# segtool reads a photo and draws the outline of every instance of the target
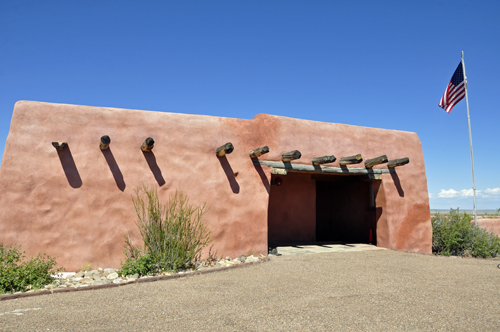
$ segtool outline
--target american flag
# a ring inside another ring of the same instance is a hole
[[[439,103],[439,107],[443,108],[446,112],[450,113],[452,109],[458,102],[464,98],[465,94],[465,80],[464,78],[462,62],[460,62],[452,77],[450,82],[447,87],[446,90]]]

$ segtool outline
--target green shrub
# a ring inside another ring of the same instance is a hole
[[[433,237],[433,241],[432,248],[434,253],[441,255],[468,256],[480,258],[488,258],[500,256],[500,238],[494,234],[486,231],[471,224],[472,216],[466,213],[462,213],[457,209],[450,209],[450,213],[442,215],[439,214],[432,217]]]
[[[134,244],[129,234],[125,235],[125,252],[126,260],[119,273],[123,275],[137,274],[144,275],[166,271],[175,271],[185,268],[189,268],[199,256],[201,250],[211,242],[209,231],[201,221],[202,217],[208,210],[206,204],[196,207],[189,203],[189,198],[183,194],[177,192],[171,196],[166,204],[161,203],[155,188],[143,187],[137,190],[133,202],[137,216],[136,223],[145,247],[140,248]]]
[[[0,294],[8,292],[25,291],[34,288],[40,288],[54,281],[51,275],[61,272],[62,268],[55,270],[53,268],[57,262],[51,257],[40,254],[36,257],[23,262],[24,257],[20,247],[16,246],[11,248],[7,248],[0,242]]]
[[[124,276],[137,274],[142,275],[147,275],[157,270],[151,255],[141,253],[137,256],[133,257],[127,257],[125,263],[122,263],[121,269],[122,270],[118,271],[120,275]]]

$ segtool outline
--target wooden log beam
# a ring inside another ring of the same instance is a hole
[[[286,175],[288,174],[288,170],[283,168],[272,168],[271,173],[271,174],[280,175]]]
[[[343,166],[351,164],[357,164],[362,162],[363,160],[362,156],[361,154],[357,154],[357,155],[345,157],[341,158],[339,162],[340,166]]]
[[[407,157],[404,158],[391,160],[388,163],[388,168],[395,168],[395,167],[404,165],[409,163],[409,158]]]
[[[264,154],[268,153],[269,152],[269,148],[268,146],[264,146],[251,151],[249,154],[251,158],[257,158]]]
[[[141,148],[141,150],[144,152],[151,152],[152,148],[153,150],[154,144],[155,142],[153,138],[149,137],[142,143]]]
[[[225,144],[217,148],[216,147],[215,153],[218,157],[222,157],[233,152],[234,148],[234,147],[231,142],[229,142]]]
[[[266,161],[254,159],[253,162],[255,165],[259,165],[271,167],[274,169],[284,169],[293,172],[304,172],[320,174],[332,174],[355,175],[366,175],[375,174],[373,175],[382,174],[395,173],[394,169],[381,168],[379,169],[354,168],[322,166],[307,165],[297,164],[275,161]]]
[[[105,150],[108,149],[109,145],[111,141],[109,136],[107,135],[101,137],[99,146],[101,150]]]
[[[371,168],[376,165],[389,162],[388,161],[388,159],[386,155],[384,155],[371,159],[369,159],[365,161],[365,168]]]
[[[52,142],[52,144],[56,149],[56,150],[60,151],[64,149],[67,145],[67,143],[66,142],[62,142],[60,145],[59,142]]]
[[[313,157],[312,160],[312,164],[317,166],[321,164],[330,163],[334,162],[336,159],[337,158],[333,155],[324,155],[326,156],[317,157]]]
[[[301,154],[300,151],[296,150],[288,152],[282,154],[282,161],[284,162],[288,162],[293,160],[300,159],[301,158]]]

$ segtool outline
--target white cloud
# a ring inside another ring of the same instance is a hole
[[[441,189],[440,193],[438,193],[438,197],[443,198],[450,198],[457,197],[458,193],[456,190],[452,189],[447,190]]]
[[[444,190],[446,189],[442,189],[437,195],[438,197],[443,198],[467,197],[473,197],[473,189],[463,189],[459,191],[452,189]],[[490,197],[500,197],[500,187],[496,188],[483,190],[476,190],[476,196],[479,197],[489,198]],[[428,197],[434,197],[430,193]]]
[[[473,189],[464,189],[459,192],[459,196],[464,197],[473,197]],[[481,191],[480,190],[476,190],[476,194],[478,197],[481,193]]]
[[[500,187],[496,188],[492,188],[494,189],[487,188],[489,189],[484,190],[483,195],[483,197],[500,197]]]

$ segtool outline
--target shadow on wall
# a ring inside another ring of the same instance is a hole
[[[148,152],[146,152],[142,151],[143,154],[147,162],[149,167],[153,174],[157,182],[160,187],[164,185],[166,183],[162,175],[162,173],[160,169],[157,164],[155,155],[152,151]]]
[[[75,163],[73,158],[71,152],[69,145],[68,144],[65,148],[57,151],[58,155],[66,177],[71,187],[76,188],[80,188],[82,185],[82,181]]]
[[[260,164],[258,164],[254,163],[254,167],[258,173],[260,177],[262,182],[266,189],[268,194],[270,193],[270,184],[267,177]]]
[[[400,197],[404,197],[404,191],[401,185],[400,179],[399,178],[395,170],[393,169],[392,168],[390,173],[396,187],[399,195]]]
[[[240,187],[236,179],[234,172],[227,159],[225,155],[221,157],[217,157],[223,169],[230,184],[231,190],[232,188],[233,193],[238,194],[240,190]]]
[[[126,186],[123,176],[118,165],[117,164],[109,146],[106,150],[101,150],[102,153],[105,158],[111,172],[114,178],[115,182],[117,186],[122,192],[125,190]]]

